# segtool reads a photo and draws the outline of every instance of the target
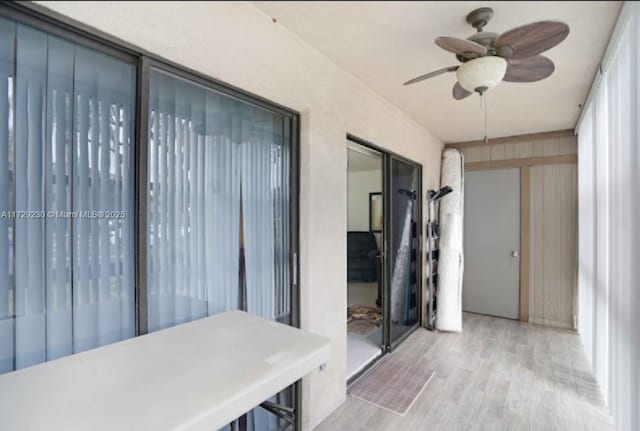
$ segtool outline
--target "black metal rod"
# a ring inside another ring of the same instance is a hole
[[[296,422],[295,417],[295,412],[292,408],[289,412],[290,408],[281,406],[277,404],[273,403],[269,401],[264,401],[260,406],[264,409],[281,419],[287,422],[288,425],[295,426]]]

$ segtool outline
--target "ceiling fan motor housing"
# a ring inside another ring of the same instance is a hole
[[[476,91],[483,92],[491,89],[501,82],[506,72],[507,66],[507,61],[501,57],[493,56],[484,56],[469,61],[461,65],[456,72],[459,84],[466,90],[472,92]]]
[[[494,42],[498,35],[497,33],[483,31],[483,32],[474,33],[474,34],[466,39],[477,43],[483,46],[489,50],[494,49]]]

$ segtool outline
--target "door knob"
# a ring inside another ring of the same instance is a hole
[[[511,252],[511,257],[516,258],[520,257],[519,256],[519,253],[518,252],[514,250],[514,251]]]

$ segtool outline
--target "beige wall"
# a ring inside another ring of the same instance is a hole
[[[332,342],[332,358],[324,372],[315,372],[303,381],[304,428],[317,424],[346,398],[346,236],[347,206],[346,173],[347,161],[346,136],[348,132],[423,164],[424,190],[438,186],[442,143],[410,118],[313,48],[249,3],[199,2],[190,3],[148,2],[131,3],[117,2],[38,2],[56,11],[172,61],[226,82],[298,111],[301,115],[300,241],[301,245],[301,312],[303,328],[330,338]]]
[[[350,231],[369,231],[369,193],[382,191],[382,169],[378,170],[349,172],[348,175],[348,196],[347,200],[348,210],[348,216],[347,229]]]
[[[475,142],[448,144],[459,149],[465,156],[466,169],[494,169],[508,167],[523,167],[528,178],[520,192],[526,201],[520,208],[528,212],[528,218],[521,218],[523,232],[526,236],[521,242],[521,258],[526,260],[527,269],[523,269],[525,279],[522,285],[525,303],[521,303],[521,315],[525,309],[525,320],[534,323],[573,329],[576,311],[577,255],[577,176],[576,165],[577,141],[572,131],[559,131],[490,140],[488,145]]]

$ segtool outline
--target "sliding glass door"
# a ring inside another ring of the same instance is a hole
[[[422,231],[421,227],[422,215],[422,169],[420,164],[384,150],[351,135],[347,135],[348,140],[372,149],[382,156],[382,200],[383,204],[381,268],[382,281],[378,288],[382,298],[382,335],[378,339],[384,352],[394,348],[421,323],[421,277],[422,249],[421,245]]]
[[[385,321],[386,345],[392,347],[419,323],[420,294],[419,290],[420,270],[420,225],[421,215],[420,202],[421,190],[420,186],[421,176],[419,165],[390,155],[387,162],[387,176],[386,211],[388,222],[386,227],[387,269],[386,285],[386,317]]]

